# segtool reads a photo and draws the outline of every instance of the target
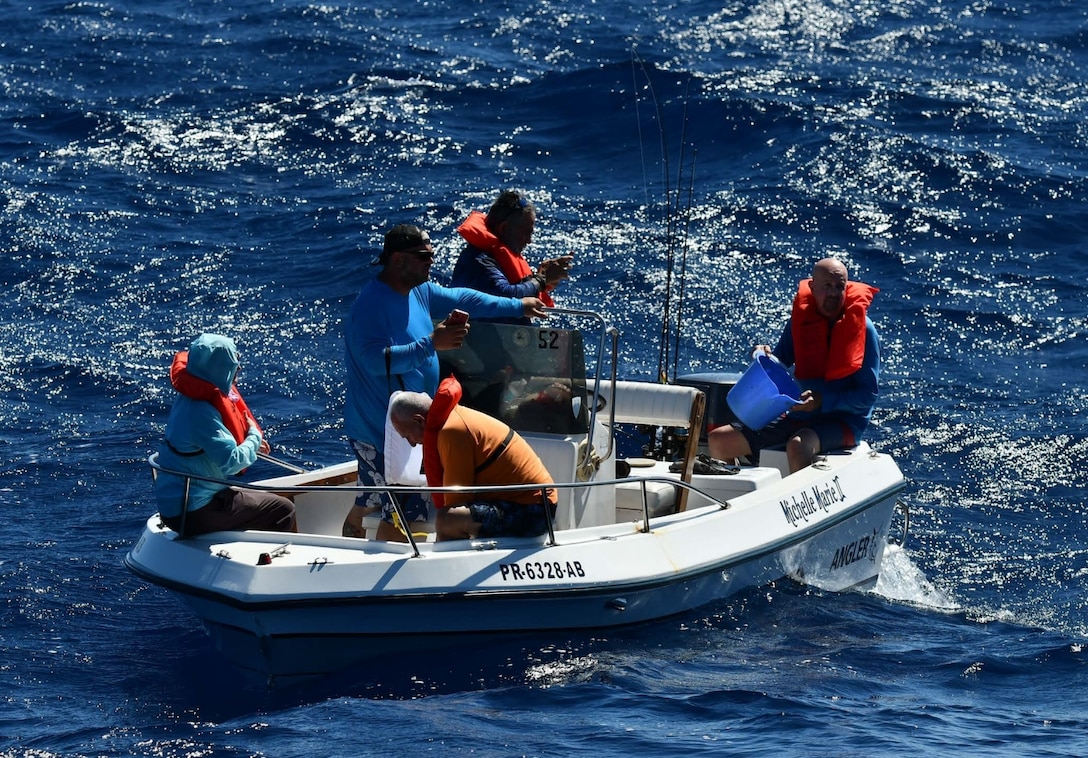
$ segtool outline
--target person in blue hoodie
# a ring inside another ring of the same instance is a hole
[[[223,480],[240,473],[255,462],[259,452],[267,453],[269,449],[258,424],[235,386],[239,365],[237,348],[232,340],[225,336],[205,333],[197,337],[186,351],[176,353],[171,369],[171,382],[178,395],[172,407],[158,457],[160,467],[185,474]],[[253,529],[275,531],[296,531],[294,504],[286,498],[270,493],[235,487],[160,471],[155,478],[155,491],[160,517],[171,529],[190,536],[216,531]]]

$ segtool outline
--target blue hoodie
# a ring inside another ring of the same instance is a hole
[[[159,463],[163,468],[216,479],[227,479],[255,463],[262,440],[260,432],[252,425],[241,445],[237,443],[213,404],[178,394],[167,422],[164,440],[159,450]],[[187,370],[190,374],[213,384],[224,394],[229,393],[239,366],[236,346],[230,338],[214,334],[203,334],[190,344]],[[155,483],[155,492],[160,516],[179,517],[184,498],[185,478],[160,472]],[[191,512],[205,506],[223,485],[191,478],[187,510]]]

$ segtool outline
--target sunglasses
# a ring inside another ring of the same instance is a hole
[[[421,248],[422,249],[398,251],[400,252],[411,255],[419,259],[433,259],[435,255],[433,249]]]

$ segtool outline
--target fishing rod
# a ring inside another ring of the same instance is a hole
[[[677,374],[684,294],[686,279],[686,266],[694,179],[695,151],[693,151],[691,166],[687,207],[682,211],[685,222],[682,246],[681,264],[678,282],[678,301],[676,309],[674,334],[675,346],[673,353],[672,376],[666,378],[667,382],[675,382]],[[681,187],[683,182],[684,154],[686,144],[687,110],[689,102],[691,78],[690,73],[685,87],[681,137],[677,176],[677,187],[675,195],[675,203],[670,212],[671,218],[678,218],[680,214]],[[672,233],[671,241],[674,246],[673,260],[675,260],[676,229]],[[665,365],[668,366],[668,350],[665,354]],[[667,306],[671,308],[671,297],[667,302]],[[674,275],[670,266],[670,278]]]
[[[657,374],[658,382],[666,383],[665,368],[666,364],[665,353],[667,349],[670,327],[669,319],[672,271],[671,216],[669,209],[671,202],[671,194],[669,156],[665,126],[660,104],[645,63],[633,48],[632,53],[632,62],[637,115],[638,97],[638,80],[635,64],[641,69],[652,101],[657,122],[665,187],[666,211],[666,286],[661,328]],[[641,128],[641,118],[639,117],[640,150],[643,160],[644,185],[646,194],[646,204],[648,209],[652,207],[649,197],[649,184],[646,173],[645,158]]]
[[[308,470],[267,454],[258,452],[257,457],[262,460],[279,466],[296,474],[308,473]]]
[[[645,62],[632,50],[633,79],[636,92],[636,117],[638,122],[640,149],[642,159],[647,208],[651,206],[649,194],[644,143],[638,106],[638,78],[635,64],[640,68],[646,80],[646,87],[653,103],[658,125],[665,196],[666,277],[661,326],[657,378],[660,383],[669,383],[676,380],[679,350],[690,221],[690,214],[693,195],[695,156],[692,157],[687,208],[680,210],[685,164],[687,113],[691,79],[690,75],[685,86],[684,105],[678,163],[676,188],[674,192],[671,178],[670,153],[662,109]],[[685,220],[679,278],[676,272],[676,264],[678,241],[677,222],[682,212]],[[679,295],[674,324],[673,288],[675,279]],[[669,377],[670,363],[672,371]]]
[[[653,103],[658,126],[665,197],[664,204],[665,219],[666,277],[661,326],[657,375],[658,382],[664,384],[674,383],[677,375],[685,289],[688,246],[693,197],[696,154],[693,150],[688,181],[687,207],[682,207],[687,140],[686,131],[691,78],[690,74],[685,87],[681,134],[675,188],[673,188],[669,146],[661,104],[657,96],[647,66],[632,49],[632,62],[640,147],[643,169],[647,208],[651,207],[644,142],[639,108],[637,63],[646,79],[646,86]],[[643,449],[645,454],[655,458],[663,459],[672,455],[686,443],[673,429],[657,427],[648,429],[650,439]],[[682,246],[679,239],[678,224],[682,213],[684,218]],[[679,277],[677,273],[678,245],[680,249]],[[674,279],[678,300],[674,309]]]
[[[673,353],[672,381],[675,382],[678,374],[678,365],[680,349],[680,337],[682,330],[682,322],[686,277],[687,255],[689,250],[691,214],[693,200],[695,167],[697,155],[697,151],[693,150],[689,183],[688,202],[685,211],[685,223],[682,250],[679,291],[679,298],[677,308],[675,338],[675,347]]]

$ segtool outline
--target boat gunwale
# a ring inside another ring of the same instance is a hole
[[[155,472],[231,487],[239,487],[278,494],[297,495],[312,493],[330,492],[362,494],[409,494],[432,493],[447,494],[470,492],[494,493],[548,489],[586,489],[624,484],[647,482],[670,484],[696,493],[723,509],[728,508],[728,503],[688,482],[662,474],[573,482],[548,482],[500,485],[461,485],[431,486],[388,484],[377,485],[341,484],[277,484],[277,480],[297,478],[307,475],[317,475],[349,465],[355,465],[355,461],[343,462],[300,474],[295,474],[252,481],[214,478],[170,469],[158,464],[158,452],[148,455],[147,462]],[[321,477],[328,480],[332,475]]]

